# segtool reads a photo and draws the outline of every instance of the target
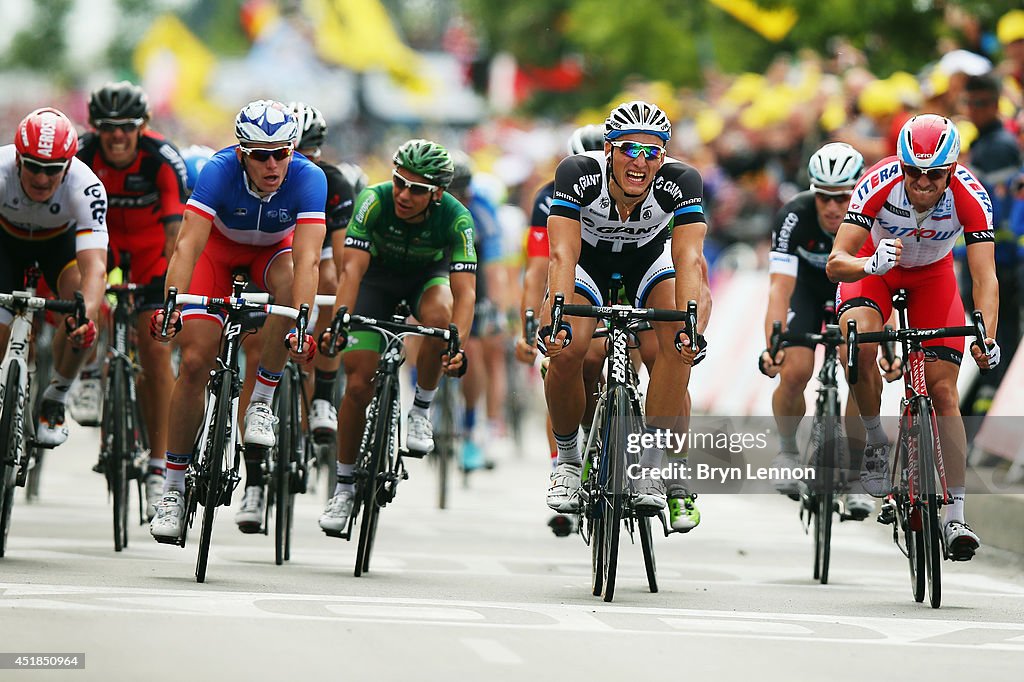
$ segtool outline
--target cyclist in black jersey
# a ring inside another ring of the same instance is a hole
[[[809,160],[810,189],[798,194],[785,204],[779,212],[772,230],[772,248],[769,258],[770,290],[765,322],[766,346],[770,346],[773,322],[782,321],[784,332],[817,333],[823,328],[826,301],[834,304],[837,285],[828,279],[825,268],[835,235],[846,214],[853,189],[864,170],[864,157],[855,149],[846,143],[829,143],[817,150]],[[784,344],[774,359],[766,348],[759,357],[759,369],[769,377],[780,376],[780,381],[773,395],[772,403],[781,443],[780,452],[771,465],[776,468],[794,469],[801,464],[796,431],[806,411],[805,390],[814,370],[814,347],[797,344]],[[847,496],[846,508],[854,518],[865,519],[875,508],[869,495],[852,493]],[[794,497],[799,491],[795,480],[779,478],[775,490]],[[857,414],[855,400],[847,400],[847,414]]]
[[[644,101],[619,104],[606,119],[604,150],[568,157],[558,165],[548,227],[550,242],[549,288],[552,293],[564,293],[568,302],[596,305],[612,304],[604,299],[612,273],[620,274],[631,303],[637,307],[685,308],[687,300],[706,301],[702,247],[707,227],[702,205],[703,183],[698,171],[687,164],[664,156],[672,127],[661,108]],[[582,460],[577,436],[585,405],[582,365],[589,343],[569,344],[574,333],[583,339],[591,338],[597,321],[587,318],[564,319],[560,329],[542,328],[539,336],[550,359],[545,388],[559,458],[547,495],[548,506],[559,512],[578,511]],[[672,323],[654,323],[659,348],[647,396],[647,428],[676,429],[688,415],[687,390],[691,369],[707,347],[699,332],[706,327],[709,305],[703,305],[698,316],[696,350],[691,350],[688,335]],[[700,522],[693,495],[677,480],[668,491],[672,529],[687,532]],[[661,479],[639,478],[634,506],[656,511],[666,507],[666,492]],[[641,464],[646,468],[660,466],[661,450],[645,450]]]

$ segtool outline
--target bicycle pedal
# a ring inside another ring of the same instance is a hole
[[[419,459],[423,459],[428,453],[424,451],[420,451],[407,449],[399,449],[399,455],[404,458],[407,457]]]
[[[350,539],[350,531],[338,531],[322,529],[325,535],[332,537],[346,540]]]
[[[179,536],[168,537],[170,536],[152,536],[158,543],[162,544],[166,544],[177,545],[183,547],[185,546]]]
[[[573,533],[576,529],[576,524],[571,516],[562,514],[557,514],[549,520],[548,525],[556,537],[566,537]]]
[[[105,460],[99,460],[92,466],[91,470],[96,473],[101,474],[106,474],[106,465]]]

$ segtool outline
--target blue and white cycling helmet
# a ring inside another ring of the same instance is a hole
[[[207,162],[211,159],[215,152],[212,148],[200,145],[192,145],[180,151],[186,168],[186,188],[189,193],[193,191],[200,173]]]
[[[611,111],[605,122],[604,131],[606,140],[613,140],[625,135],[638,133],[655,135],[667,144],[671,136],[671,124],[665,113],[657,106],[647,102],[637,100],[620,104]]]
[[[235,136],[240,144],[249,143],[262,143],[295,144],[300,132],[295,116],[284,104],[271,100],[258,100],[248,104],[240,110],[235,120]]]

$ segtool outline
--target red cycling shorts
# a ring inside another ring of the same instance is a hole
[[[264,291],[268,290],[266,282],[267,273],[275,259],[292,251],[292,235],[271,246],[254,246],[242,244],[229,240],[213,228],[208,241],[200,256],[192,277],[188,293],[212,297],[230,296],[232,292],[233,274],[236,270],[247,270],[250,285]],[[222,319],[200,307],[188,305],[183,307],[182,318],[208,319],[222,323]]]
[[[836,309],[840,316],[849,309],[865,306],[873,308],[879,312],[883,322],[888,321],[892,311],[892,296],[900,288],[907,290],[908,322],[913,328],[932,328],[965,325],[965,316],[950,253],[935,263],[913,268],[904,268],[897,266],[884,275],[872,275],[855,282],[838,284],[836,296]],[[944,347],[954,351],[954,355],[940,352],[938,357],[959,363],[964,351],[964,337],[925,340],[922,345],[926,347]],[[863,250],[858,256],[870,256],[873,252],[873,245],[868,253]]]

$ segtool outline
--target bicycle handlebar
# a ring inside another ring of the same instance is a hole
[[[808,343],[814,345],[822,345],[836,347],[843,344],[844,340],[837,326],[827,325],[825,333],[795,332],[788,330],[781,332],[781,321],[774,321],[770,345],[770,354],[773,359],[781,348],[782,343]]]
[[[539,326],[539,321],[533,308],[526,308],[524,315],[525,320],[523,333],[525,342],[530,346],[535,347],[537,340],[537,334]]]
[[[695,302],[690,301],[694,308],[685,312],[666,309],[644,308],[635,308],[623,305],[601,306],[562,304],[562,315],[596,318],[620,317],[630,320],[644,320],[664,322],[693,322],[696,315]]]
[[[22,307],[28,311],[45,310],[68,314],[74,314],[81,319],[84,315],[84,299],[80,299],[81,294],[76,292],[76,300],[48,299],[28,294],[22,290],[10,293],[0,293],[0,305],[17,308]]]
[[[848,352],[847,362],[848,382],[851,386],[857,383],[858,377],[857,361],[859,353],[859,345],[867,343],[883,343],[883,353],[889,344],[914,342],[940,338],[973,337],[984,345],[985,329],[981,311],[975,310],[972,314],[972,325],[945,327],[926,329],[913,328],[895,329],[887,325],[882,331],[858,333],[855,320],[848,320],[846,341]],[[990,370],[981,370],[983,374]],[[887,355],[887,359],[891,362],[891,358]]]
[[[456,325],[450,323],[447,329],[378,319],[348,312],[346,307],[342,306],[337,312],[328,330],[330,334],[328,348],[328,354],[332,356],[337,353],[337,343],[342,330],[346,330],[353,323],[369,326],[394,334],[405,334],[409,333],[443,340],[447,342],[447,353],[450,359],[460,351],[459,334]]]

